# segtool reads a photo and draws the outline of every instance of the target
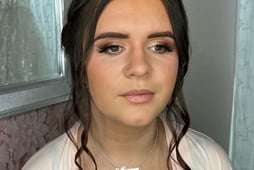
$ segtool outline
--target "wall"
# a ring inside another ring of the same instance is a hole
[[[190,68],[186,80],[184,88],[187,103],[191,117],[191,127],[207,134],[215,140],[228,152],[232,106],[233,86],[235,51],[236,5],[236,0],[184,0],[190,24],[190,32],[192,51],[190,62]]]
[[[47,107],[38,109],[24,113],[2,119],[0,119],[0,170],[20,170],[23,165],[29,158],[32,155],[40,148],[64,132],[63,117],[64,108],[66,103],[61,103],[53,105]]]

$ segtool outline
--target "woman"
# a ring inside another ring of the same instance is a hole
[[[42,149],[25,165],[24,169],[59,169],[63,170],[67,169],[132,170],[163,170],[194,169],[225,170],[232,169],[230,162],[222,149],[208,137],[193,130],[189,129],[189,119],[182,93],[183,78],[187,71],[189,56],[189,46],[187,24],[187,20],[182,2],[178,0],[114,0],[110,1],[104,0],[73,0],[68,13],[68,21],[62,32],[62,42],[71,64],[73,84],[72,102],[74,107],[67,120],[72,119],[74,113],[78,119],[74,126],[65,134],[55,140]],[[160,116],[161,111],[165,112],[165,116]],[[71,121],[67,121],[68,129]]]

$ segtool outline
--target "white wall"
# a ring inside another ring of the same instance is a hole
[[[185,95],[191,118],[191,127],[200,131],[210,136],[216,141],[227,151],[229,146],[230,125],[232,108],[233,84],[234,71],[235,49],[236,9],[236,0],[184,0],[185,5],[190,24],[190,34],[192,50],[192,54],[190,60],[190,67],[184,87]]]

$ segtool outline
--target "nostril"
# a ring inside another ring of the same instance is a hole
[[[125,66],[124,71],[125,76],[129,78],[134,77],[144,77],[142,76],[146,77],[151,74],[152,70],[152,69],[151,65],[147,62],[141,61],[143,62],[137,61],[129,63]]]

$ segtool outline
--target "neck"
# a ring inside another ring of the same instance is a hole
[[[136,166],[142,163],[142,162],[146,157],[149,153],[149,151],[153,148],[155,143],[156,135],[158,135],[158,120],[156,119],[148,125],[144,127],[129,127],[118,125],[119,124],[101,122],[97,125],[96,120],[92,121],[90,136],[88,143],[88,147],[93,149],[95,145],[102,150],[111,161],[118,166],[119,164],[122,165]]]

